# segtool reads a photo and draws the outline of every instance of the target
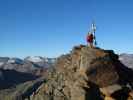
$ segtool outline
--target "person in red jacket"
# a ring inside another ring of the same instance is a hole
[[[94,36],[90,31],[87,36],[87,43],[91,48],[95,47],[93,45],[94,40]]]

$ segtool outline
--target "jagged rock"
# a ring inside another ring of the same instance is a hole
[[[33,99],[31,100],[40,100],[42,99],[34,99],[37,98],[46,98],[42,100],[117,100],[116,98],[121,95],[126,95],[125,92],[128,94],[128,89],[122,87],[126,87],[128,83],[132,88],[133,78],[132,80],[133,74],[132,70],[131,70],[127,68],[122,64],[120,62],[117,55],[111,50],[105,50],[98,48],[90,48],[86,46],[82,45],[73,48],[73,50],[68,54],[62,56],[57,59],[56,63],[56,67],[50,72],[49,73],[47,81],[44,85],[45,86],[41,87],[37,94],[35,94]],[[107,94],[102,91],[99,89],[103,89],[107,91]],[[118,98],[118,100],[121,100],[121,99]],[[127,99],[122,99],[122,100],[126,100]],[[106,95],[109,94],[110,96]]]

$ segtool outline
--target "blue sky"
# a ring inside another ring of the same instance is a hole
[[[65,53],[67,53],[71,50],[74,45],[86,44],[85,38],[90,26],[91,22],[95,20],[97,26],[96,37],[97,35],[98,46],[105,49],[113,49],[117,53],[122,53],[124,52],[129,53],[133,53],[133,8],[133,0],[0,0],[0,56],[18,57],[33,56],[38,55],[40,56],[55,57]]]

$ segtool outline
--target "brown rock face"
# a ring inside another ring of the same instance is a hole
[[[90,48],[86,46],[82,45],[76,47],[74,47],[70,54],[64,55],[58,58],[57,62],[56,63],[56,67],[50,72],[46,83],[40,89],[36,95],[32,96],[31,97],[32,100],[40,100],[38,99],[36,98],[46,98],[41,100],[102,100],[107,99],[109,97],[114,99],[108,99],[111,100],[122,100],[118,98],[121,94],[118,93],[121,93],[125,87],[126,87],[128,91],[124,90],[125,95],[125,91],[126,91],[128,95],[131,89],[132,91],[132,87],[133,79],[130,77],[133,77],[133,72],[120,63],[120,62],[117,55],[112,52],[114,51],[109,50],[105,50],[97,48]],[[129,97],[126,94],[127,98]],[[121,99],[124,100],[128,100],[126,99]],[[119,94],[114,94],[117,93]]]

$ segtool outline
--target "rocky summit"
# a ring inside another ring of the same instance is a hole
[[[91,48],[87,46],[81,45],[73,48],[71,52],[68,54],[60,56],[57,60],[54,68],[50,70],[50,71],[47,78],[46,83],[42,84],[29,98],[32,100],[133,100],[133,71],[125,66],[118,60],[120,58],[111,50],[105,50],[98,48]]]

